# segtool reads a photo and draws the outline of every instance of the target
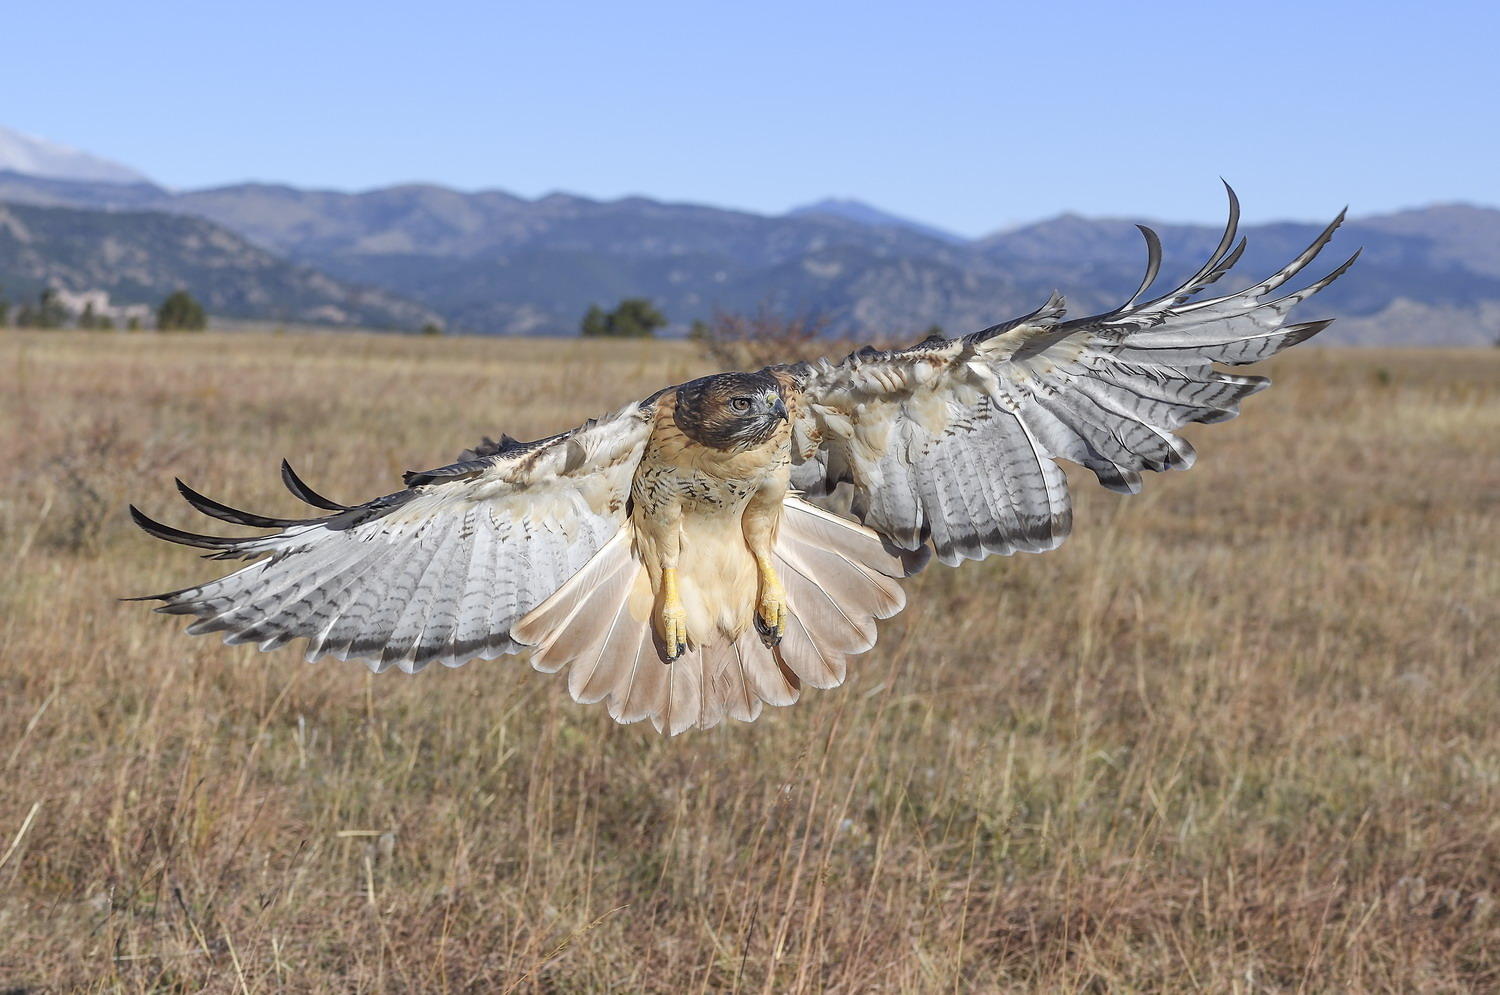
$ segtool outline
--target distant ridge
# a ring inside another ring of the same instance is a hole
[[[382,290],[353,286],[304,265],[289,262],[204,219],[169,213],[50,207],[0,203],[0,286],[13,304],[31,300],[48,285],[77,294],[103,290],[119,305],[157,305],[170,292],[185,287],[201,300],[211,316],[381,328],[417,331],[426,322],[439,320],[432,311]]]
[[[1110,308],[1135,288],[1145,256],[1133,219],[1060,215],[970,241],[858,201],[831,198],[778,216],[635,197],[606,201],[559,193],[531,200],[500,190],[467,192],[429,184],[409,184],[353,193],[254,182],[175,193],[146,182],[122,183],[41,177],[0,170],[0,201],[112,211],[154,211],[206,219],[266,253],[329,281],[318,312],[341,324],[357,313],[386,313],[381,322],[405,328],[413,311],[441,315],[451,329],[475,333],[572,335],[586,307],[636,295],[652,298],[672,321],[671,333],[685,333],[690,322],[723,310],[773,309],[821,313],[837,335],[886,339],[919,335],[935,323],[951,333],[978,328],[1037,307],[1054,288],[1064,291],[1073,315]],[[1318,298],[1327,315],[1340,318],[1319,343],[1475,345],[1500,341],[1500,210],[1466,205],[1440,205],[1349,221],[1336,238],[1332,252],[1366,248],[1358,267]],[[1322,224],[1280,222],[1246,227],[1250,249],[1222,286],[1230,289],[1266,276],[1310,241]],[[1215,225],[1159,224],[1165,252],[1162,280],[1190,273],[1219,239]],[[385,303],[319,310],[361,287],[379,288]],[[239,300],[248,317],[267,317],[284,302],[251,296]],[[137,218],[143,241],[162,228]],[[0,279],[8,260],[0,246]]]
[[[955,244],[967,243],[968,239],[943,229],[887,212],[857,199],[841,198],[827,198],[795,208],[787,212],[787,216],[818,216],[839,218],[871,227],[903,228],[937,239]]]

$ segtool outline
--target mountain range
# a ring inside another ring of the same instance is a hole
[[[293,263],[203,218],[153,211],[112,211],[0,203],[0,285],[15,302],[33,299],[45,286],[56,286],[75,293],[102,289],[116,304],[158,303],[175,289],[189,287],[214,316],[318,324],[410,329],[441,320],[433,311],[382,290],[351,286],[309,266]]]
[[[202,296],[213,313],[412,329],[439,314],[452,330],[492,334],[573,334],[585,308],[636,295],[652,298],[679,330],[716,310],[772,309],[824,315],[839,334],[902,338],[937,324],[956,333],[1032,309],[1055,287],[1065,292],[1075,313],[1108,308],[1137,283],[1145,253],[1133,219],[1099,219],[1066,214],[971,241],[851,200],[827,200],[777,216],[633,197],[605,202],[562,193],[529,200],[499,190],[465,192],[419,183],[350,194],[253,183],[178,192],[133,177],[128,182],[24,173],[0,156],[0,230],[0,284],[14,280],[16,243],[2,238],[18,222],[29,234],[25,281],[53,280],[79,291],[88,280],[117,294],[154,293],[174,280]],[[1359,266],[1320,297],[1326,313],[1344,318],[1326,334],[1331,342],[1401,344],[1488,344],[1500,337],[1500,209],[1445,205],[1350,220],[1327,253],[1327,269],[1363,245]],[[1248,227],[1242,285],[1273,271],[1313,239],[1322,225],[1285,222]],[[1189,273],[1219,239],[1212,226],[1156,224],[1166,247],[1163,281]],[[139,263],[128,278],[117,272],[118,247],[50,234],[91,226],[133,243]],[[169,259],[146,281],[139,274],[154,245]]]

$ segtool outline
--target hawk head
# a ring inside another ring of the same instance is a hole
[[[750,449],[767,441],[788,417],[787,407],[776,378],[764,373],[735,373],[719,374],[694,380],[679,387],[677,391],[674,419],[679,429],[694,442],[721,450]]]

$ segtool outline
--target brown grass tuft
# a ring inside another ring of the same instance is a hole
[[[1122,499],[1079,479],[1076,536],[1057,553],[929,570],[847,685],[760,720],[668,741],[567,701],[563,684],[510,659],[406,678],[182,636],[177,622],[113,600],[200,580],[216,568],[131,529],[124,501],[184,524],[170,476],[255,511],[293,512],[275,471],[283,455],[332,498],[352,501],[397,487],[400,470],[442,463],[486,433],[536,437],[705,370],[687,345],[340,336],[0,334],[0,988],[34,991],[746,991],[1476,991],[1500,988],[1500,556],[1500,353],[1303,350],[1273,365],[1278,385],[1232,423],[1190,432],[1203,457],[1193,472],[1150,479],[1144,496]]]

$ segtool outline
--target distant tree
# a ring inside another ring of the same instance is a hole
[[[169,295],[163,302],[157,312],[157,329],[164,331],[201,331],[207,327],[207,316],[201,304],[186,290],[178,290]]]
[[[17,327],[22,328],[28,328],[35,327],[35,314],[32,308],[28,305],[23,304],[17,313],[16,322]]]
[[[419,334],[426,336],[437,336],[443,334],[443,327],[435,322],[428,321],[422,325]]]
[[[141,330],[141,323],[139,317],[132,315],[127,319],[126,326],[126,330],[130,332],[135,332]]]
[[[47,287],[40,292],[38,300],[38,307],[34,317],[34,327],[42,329],[56,329],[62,327],[67,318],[67,313],[60,301],[58,292],[55,288]]]
[[[617,337],[628,338],[651,337],[657,329],[667,325],[667,318],[646,298],[628,298],[621,301],[615,309],[607,313],[602,311],[597,305],[591,305],[581,324],[581,334],[590,337]]]
[[[611,334],[620,337],[651,337],[658,328],[664,327],[668,323],[666,318],[649,300],[642,298],[629,298],[622,301],[608,318]]]
[[[4,327],[7,325],[11,307],[10,302],[2,295],[0,295],[0,327]]]
[[[109,331],[113,331],[116,327],[113,319],[108,316],[101,316],[96,318],[94,326],[96,330]]]
[[[597,304],[591,304],[581,322],[580,334],[585,337],[602,337],[610,334],[607,319],[603,310]]]
[[[80,315],[77,321],[77,327],[82,330],[91,330],[98,327],[98,319],[93,302],[89,301]]]

